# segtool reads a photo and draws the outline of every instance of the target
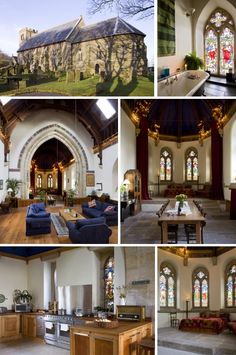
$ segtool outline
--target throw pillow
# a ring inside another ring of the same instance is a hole
[[[115,206],[110,205],[109,207],[108,205],[104,211],[105,212],[111,212],[115,211]]]
[[[93,208],[96,207],[96,202],[97,201],[93,200],[88,202],[88,206],[89,208]]]

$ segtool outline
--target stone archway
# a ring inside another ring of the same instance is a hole
[[[88,161],[85,152],[83,148],[75,136],[70,132],[63,127],[57,124],[53,124],[42,128],[33,134],[27,141],[21,151],[20,156],[18,162],[18,167],[20,170],[20,177],[23,182],[21,190],[21,194],[22,198],[28,198],[28,196],[30,185],[30,167],[33,155],[38,148],[45,142],[50,139],[55,138],[65,144],[71,152],[75,160],[75,178],[78,183],[76,188],[78,195],[82,197],[86,196],[86,171],[90,169],[88,169]]]
[[[95,65],[95,74],[99,74],[100,70],[100,67],[98,63]]]

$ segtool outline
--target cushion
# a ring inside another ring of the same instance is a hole
[[[45,206],[44,202],[40,202],[42,203],[37,203],[36,205],[39,211],[45,211]]]
[[[105,218],[103,217],[98,217],[100,218],[84,219],[79,219],[76,223],[75,227],[78,229],[86,225],[103,224],[105,223]]]
[[[115,211],[115,206],[110,205],[109,207],[108,205],[104,211],[105,212],[110,212]]]
[[[104,203],[98,200],[96,200],[96,209],[101,210],[105,209],[103,208],[104,204]]]
[[[91,208],[92,208],[96,207],[96,202],[94,199],[88,202],[88,207]]]
[[[31,211],[31,212],[28,213],[27,217],[38,218],[43,218],[50,217],[50,213],[49,213],[42,211],[41,211],[37,213],[35,213]]]

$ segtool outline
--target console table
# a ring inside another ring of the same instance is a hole
[[[135,199],[129,199],[125,200],[121,200],[120,202],[121,214],[121,222],[123,222],[126,217],[134,215],[135,207]]]

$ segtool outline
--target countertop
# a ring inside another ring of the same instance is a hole
[[[72,326],[71,329],[72,331],[76,331],[76,330],[89,332],[104,333],[112,335],[119,335],[128,331],[140,328],[141,327],[148,324],[152,324],[152,322],[150,321],[142,321],[138,322],[126,321],[119,321],[119,326],[115,328],[107,328],[99,327],[91,323],[87,323],[83,325],[77,326]]]

